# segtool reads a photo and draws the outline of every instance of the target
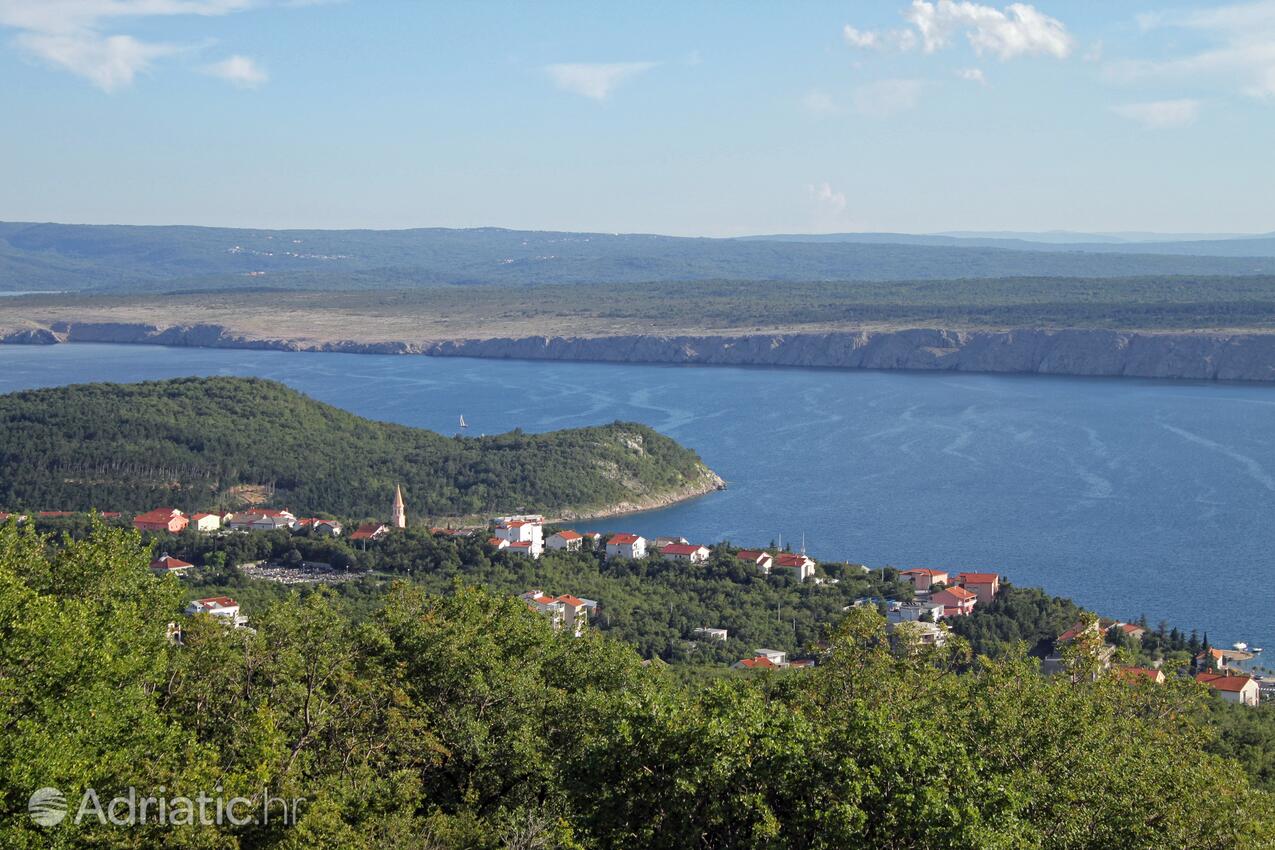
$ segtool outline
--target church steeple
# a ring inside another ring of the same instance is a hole
[[[406,519],[405,506],[401,490],[401,486],[396,485],[395,496],[392,511],[392,523],[394,527],[402,529],[406,527]]]

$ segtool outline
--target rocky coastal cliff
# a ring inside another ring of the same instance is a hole
[[[54,344],[66,342],[103,342],[207,347],[496,358],[620,362],[926,370],[1222,380],[1275,381],[1275,334],[1123,332],[1097,329],[974,331],[923,329],[722,335],[486,338],[414,342],[309,341],[252,338],[215,324],[162,326],[119,323],[61,322],[44,327],[12,332],[0,338],[0,344]]]

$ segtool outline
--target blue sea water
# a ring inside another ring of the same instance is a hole
[[[0,391],[91,381],[133,381],[187,375],[253,375],[282,381],[312,396],[367,417],[454,433],[463,413],[471,434],[546,430],[623,420],[642,421],[692,447],[729,482],[729,490],[662,510],[580,526],[758,545],[781,539],[799,546],[802,536],[812,556],[866,563],[1000,571],[1019,585],[1037,585],[1113,616],[1168,621],[1185,629],[1197,628],[1221,647],[1238,640],[1275,650],[1275,386],[1023,376],[540,362],[93,345],[0,346]]]

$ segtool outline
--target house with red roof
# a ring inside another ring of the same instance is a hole
[[[660,554],[663,558],[681,561],[691,564],[702,563],[707,561],[710,555],[710,550],[706,547],[701,545],[676,543],[665,546],[660,550]]]
[[[930,595],[930,602],[943,605],[943,616],[948,618],[952,617],[965,616],[973,612],[978,599],[976,594],[960,586],[951,586]]]
[[[498,537],[493,536],[488,538],[487,544],[497,550],[509,549],[510,544],[508,540]]]
[[[1260,687],[1255,679],[1247,675],[1235,675],[1225,672],[1201,672],[1194,677],[1197,682],[1206,686],[1224,700],[1247,706],[1257,706],[1260,702]]]
[[[186,528],[190,520],[180,511],[174,508],[162,507],[134,517],[132,526],[140,531],[147,532],[176,534]]]
[[[205,614],[215,617],[233,627],[241,627],[246,624],[247,620],[241,616],[239,603],[230,597],[220,596],[194,600],[185,608],[185,613],[190,616]]]
[[[537,559],[544,551],[543,533],[543,521],[540,517],[531,518],[517,517],[515,518],[502,518],[495,521],[494,536],[506,540],[511,544],[511,549],[516,548],[520,551],[529,554]],[[528,546],[519,546],[524,543]]]
[[[339,521],[319,518],[299,518],[297,522],[297,528],[310,531],[316,535],[328,537],[340,536],[343,530],[343,525]]]
[[[1166,681],[1163,671],[1157,668],[1139,667],[1131,666],[1115,669],[1112,674],[1115,678],[1132,683],[1138,683],[1144,681],[1148,681],[1158,684],[1162,684]]]
[[[781,553],[774,558],[772,567],[773,571],[785,570],[799,581],[803,582],[814,574],[816,562],[803,553]]]
[[[173,574],[174,575],[183,575],[193,569],[194,565],[166,554],[153,560],[150,564],[150,570],[157,575]]]
[[[760,550],[741,550],[737,553],[736,557],[741,560],[756,566],[764,575],[768,575],[773,567],[774,559],[770,553]]]
[[[534,610],[549,617],[555,629],[566,629],[577,637],[581,636],[588,619],[589,601],[567,594],[551,598],[538,588],[523,593],[520,597]]]
[[[900,572],[900,576],[911,583],[915,590],[919,592],[928,592],[934,584],[945,584],[949,584],[949,575],[947,571],[927,568],[913,568]]]
[[[778,666],[764,656],[757,656],[755,657],[742,659],[733,664],[732,668],[736,669],[753,670],[779,670]]]
[[[646,556],[646,539],[639,535],[628,533],[620,533],[610,537],[606,544],[606,554],[608,558],[618,557],[632,559],[639,559]]]
[[[363,523],[348,537],[352,541],[362,541],[362,542],[378,540],[389,533],[389,527],[382,523],[374,523]]]
[[[190,515],[189,519],[191,527],[198,531],[206,533],[217,530],[221,528],[222,520],[221,515],[213,513],[199,512]]]
[[[564,529],[557,532],[549,537],[546,543],[548,549],[568,551],[579,551],[582,547],[584,536],[576,531],[568,529]]]
[[[962,572],[957,575],[956,584],[976,594],[979,604],[989,605],[999,591],[999,575],[995,573]]]

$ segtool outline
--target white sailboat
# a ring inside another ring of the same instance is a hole
[[[468,426],[462,413],[459,418],[459,427],[463,429],[467,428]]]

